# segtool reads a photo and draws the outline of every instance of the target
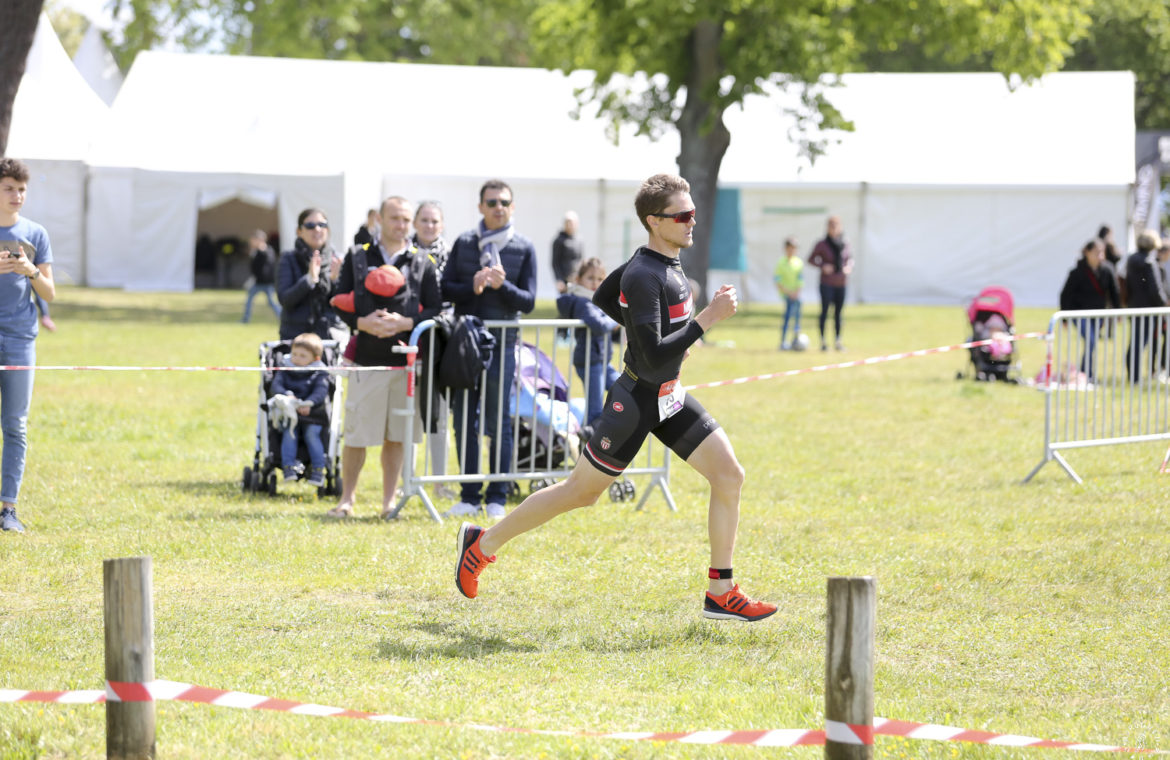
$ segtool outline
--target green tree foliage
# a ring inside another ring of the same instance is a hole
[[[677,127],[681,142],[679,172],[691,182],[694,202],[711,219],[719,168],[731,137],[723,122],[723,113],[770,82],[788,86],[802,94],[795,116],[805,126],[848,127],[846,117],[831,106],[832,93],[823,86],[833,75],[868,69],[872,57],[911,50],[925,68],[979,58],[996,71],[1031,77],[1059,68],[1089,24],[1090,0],[729,0],[713,3],[696,0],[553,0],[543,3],[533,16],[532,38],[538,63],[563,70],[591,69],[597,72],[594,84],[579,94],[583,102],[595,102],[614,124],[631,123],[646,135]],[[688,254],[688,272],[705,286],[711,225],[697,226],[694,246]],[[825,147],[798,134],[803,152],[812,161]],[[628,75],[648,74],[645,86],[630,86]]]
[[[1068,71],[1134,71],[1136,80],[1135,116],[1138,129],[1170,129],[1170,5],[1164,0],[1095,0],[1087,10],[1090,22],[1084,34],[1075,40],[1061,68]],[[951,53],[941,57],[917,44],[905,44],[892,51],[873,46],[861,57],[866,70],[897,72],[932,71],[995,71],[995,63],[988,51],[978,50],[968,57]]]
[[[1079,71],[1132,70],[1136,77],[1135,118],[1139,129],[1170,129],[1170,5],[1164,0],[1097,0],[1091,11],[1092,25],[1089,34],[1077,42],[1065,68]],[[1086,108],[1091,109],[1093,104],[1086,102]]]
[[[424,61],[453,64],[528,65],[526,17],[533,0],[503,0],[482,4],[467,0],[310,0],[302,2],[287,0],[110,0],[116,16],[129,18],[113,48],[121,66],[128,67],[137,52],[167,43],[189,50],[202,50],[263,56],[374,61]]]

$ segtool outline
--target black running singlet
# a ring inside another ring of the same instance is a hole
[[[628,371],[636,378],[649,384],[659,385],[677,378],[686,350],[703,335],[703,329],[692,319],[694,304],[689,284],[677,257],[666,256],[641,246],[632,258],[613,271],[598,288],[593,297],[594,303],[626,328],[628,344],[624,360]]]

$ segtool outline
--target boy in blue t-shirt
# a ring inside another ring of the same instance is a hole
[[[52,253],[49,237],[44,227],[20,215],[25,201],[30,175],[29,167],[18,159],[0,157],[0,365],[32,367],[36,364],[35,340],[38,332],[37,311],[32,299],[35,295],[48,302],[55,298],[55,288],[52,272]],[[27,448],[27,419],[31,400],[35,369],[0,371],[0,396],[3,402],[0,412],[0,425],[3,429],[3,446],[0,455],[0,531],[24,532],[24,527],[15,512],[24,472]]]
[[[801,305],[800,295],[803,283],[804,262],[796,254],[798,242],[795,237],[789,236],[784,240],[785,256],[777,263],[774,274],[774,281],[785,302],[785,311],[781,331],[780,350],[790,350],[795,348],[800,333]],[[785,341],[790,320],[793,324],[792,340]]]

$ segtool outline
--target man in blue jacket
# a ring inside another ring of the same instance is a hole
[[[461,234],[452,247],[441,283],[443,298],[453,304],[456,315],[469,314],[484,320],[515,320],[532,310],[535,304],[536,282],[535,248],[530,240],[514,231],[510,220],[515,209],[511,187],[500,179],[490,179],[480,188],[478,209],[483,216],[476,229]],[[496,349],[487,372],[485,394],[484,435],[490,438],[489,469],[491,473],[508,472],[512,458],[512,424],[508,414],[508,400],[516,374],[514,349],[519,332],[514,328],[495,328]],[[479,473],[479,389],[454,393],[453,416],[456,438],[464,474]],[[487,517],[502,518],[506,512],[504,504],[512,485],[510,481],[491,482],[481,496],[481,483],[467,482],[461,485],[461,501],[447,512],[447,516],[470,516],[478,513],[484,500]]]

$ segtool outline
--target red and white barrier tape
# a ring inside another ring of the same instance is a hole
[[[826,730],[788,729],[758,730],[710,730],[687,732],[607,732],[510,728],[381,714],[273,698],[243,692],[215,689],[178,682],[157,680],[146,683],[107,682],[106,690],[40,691],[0,689],[0,703],[31,702],[75,704],[108,702],[181,701],[226,707],[282,711],[300,715],[349,718],[382,722],[419,724],[495,732],[701,744],[731,744],[773,747],[823,745],[826,740],[850,744],[873,744],[876,735],[894,736],[918,740],[953,741],[1003,746],[1057,748],[1080,751],[1144,754],[1170,754],[1166,751],[1097,744],[1057,741],[1010,734],[999,734],[938,725],[875,718],[872,726],[858,726],[826,720]]]
[[[272,371],[285,372],[311,372],[321,370],[336,374],[390,370],[405,370],[407,366],[337,366],[315,367],[282,366],[274,367],[244,366],[136,366],[102,365],[77,366],[63,365],[0,365],[0,371],[25,370],[52,371],[56,370],[81,371],[155,371],[178,372],[264,372]]]
[[[30,370],[49,371],[153,371],[176,372],[263,372],[267,371],[298,372],[324,370],[335,374],[390,370],[405,370],[408,366],[347,366],[309,367],[282,366],[276,367],[244,366],[132,366],[110,365],[0,365],[0,371]],[[854,361],[826,365],[689,386],[683,389],[691,390],[729,385],[843,368],[868,365],[989,345],[993,340],[981,340],[950,346],[925,349]],[[1036,332],[1008,336],[1008,340],[1014,341],[1025,339],[1046,337],[1047,333]]]
[[[989,345],[995,341],[989,339],[948,346],[925,349],[882,356],[847,362],[823,365],[780,372],[693,385],[683,387],[686,391],[752,382],[756,381],[852,367],[870,365],[910,358],[937,354]],[[1009,341],[1047,337],[1047,332],[1033,332],[1008,336]]]

